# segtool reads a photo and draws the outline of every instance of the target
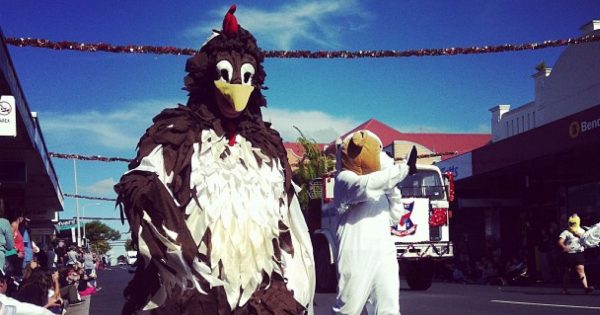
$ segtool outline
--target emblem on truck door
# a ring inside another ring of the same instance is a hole
[[[415,234],[417,225],[413,223],[410,217],[413,211],[415,202],[411,201],[412,202],[404,203],[405,214],[401,217],[399,222],[396,226],[392,226],[392,234],[396,235],[401,237]]]

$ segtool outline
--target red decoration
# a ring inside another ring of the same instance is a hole
[[[593,34],[581,37],[556,40],[548,40],[541,43],[509,44],[490,46],[458,48],[423,49],[399,51],[395,50],[363,51],[289,51],[279,50],[265,51],[265,57],[270,58],[309,58],[313,59],[330,58],[378,58],[411,57],[442,56],[476,54],[509,52],[513,51],[532,50],[595,42],[600,41],[600,34]],[[115,46],[105,43],[90,44],[66,41],[54,42],[45,39],[25,38],[5,38],[7,44],[20,47],[28,47],[45,48],[57,50],[75,50],[85,52],[100,52],[154,54],[189,55],[195,54],[198,50],[187,48],[179,48],[167,46],[157,46],[135,45]]]
[[[434,208],[431,214],[430,215],[429,222],[430,226],[437,227],[437,226],[441,226],[446,224],[448,219],[447,209],[443,208]]]
[[[236,4],[232,5],[228,11],[225,16],[222,24],[223,30],[226,36],[230,37],[234,37],[237,35],[238,29],[238,23],[236,18],[234,14],[236,10]]]
[[[449,185],[448,190],[448,201],[450,202],[454,201],[455,197],[454,177],[454,173],[450,172],[444,172],[443,175],[444,177],[448,178]]]

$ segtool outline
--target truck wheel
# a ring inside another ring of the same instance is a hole
[[[315,260],[316,284],[316,291],[320,293],[335,293],[337,285],[337,281],[336,270],[335,265],[330,263],[330,255],[328,245],[324,242],[319,242],[316,248]]]
[[[422,261],[413,261],[408,264],[408,270],[406,274],[406,279],[409,286],[412,290],[425,290],[429,289],[432,283],[434,270],[433,266],[433,262],[429,260],[424,260]]]

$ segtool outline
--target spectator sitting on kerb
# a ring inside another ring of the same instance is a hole
[[[13,298],[7,296],[8,285],[8,281],[12,281],[12,279],[6,277],[3,271],[0,270],[0,302],[2,305],[2,313],[5,309],[12,311],[7,311],[8,314],[23,315],[54,315],[51,311],[43,307],[38,306],[30,303],[24,303],[17,300]]]

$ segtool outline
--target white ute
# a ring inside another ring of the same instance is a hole
[[[390,232],[394,236],[401,273],[405,274],[408,285],[414,290],[427,290],[431,285],[434,272],[434,261],[453,257],[453,245],[449,238],[450,213],[449,204],[454,194],[451,174],[442,174],[437,166],[417,164],[417,173],[406,177],[398,186],[402,194],[402,199],[406,212],[398,223],[390,228]],[[312,182],[311,197],[321,197],[321,218],[320,227],[312,232],[316,266],[317,292],[335,292],[337,281],[335,262],[335,256],[337,252],[335,237],[337,226],[339,220],[338,211],[334,208],[333,197],[334,176],[316,179]],[[320,196],[314,196],[316,192],[320,190]]]

